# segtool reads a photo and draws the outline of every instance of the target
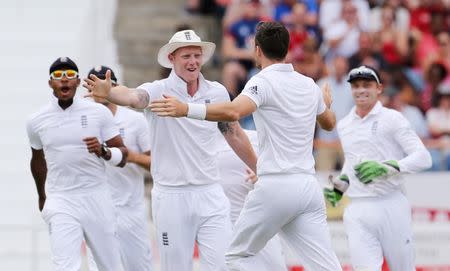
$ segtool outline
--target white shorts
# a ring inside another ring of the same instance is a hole
[[[192,262],[195,240],[198,244],[201,270],[214,271],[221,271],[226,270],[224,256],[227,247],[231,236],[231,222],[229,216],[229,202],[219,184],[203,185],[194,185],[173,187],[161,186],[156,184],[152,191],[152,201],[153,221],[156,227],[158,244],[160,255],[162,271],[192,271]]]
[[[249,194],[236,224],[230,248],[226,255],[227,265],[231,271],[254,271],[253,259],[269,240],[279,233],[286,241],[302,260],[303,264],[307,270],[323,271],[338,271],[342,269],[332,248],[329,231],[326,219],[325,204],[321,187],[313,175],[303,174],[273,174],[261,176],[253,189]],[[262,266],[257,270],[268,270]]]
[[[113,204],[107,188],[103,190],[98,190],[91,192],[85,192],[78,194],[73,193],[61,195],[48,195],[42,213],[42,217],[48,225],[49,231],[52,259],[56,271],[79,271],[81,267],[81,246],[84,239],[91,249],[100,271],[116,271],[121,270],[121,265],[119,248],[115,224],[116,219]]]
[[[149,227],[147,220],[145,206],[141,206],[129,207],[116,207],[117,217],[117,233],[119,241],[121,257],[124,270],[143,271],[153,271],[150,248]],[[90,271],[97,271],[98,269],[91,252],[88,248],[89,268]]]
[[[381,270],[384,256],[391,270],[400,271],[411,271],[415,270],[414,259],[414,250],[412,234],[411,208],[406,198],[399,190],[389,195],[372,198],[353,198],[350,205],[346,209],[344,213],[344,223],[348,237],[351,260],[354,270],[369,270],[376,271]]]

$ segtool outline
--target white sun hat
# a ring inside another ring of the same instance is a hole
[[[176,32],[169,41],[168,43],[161,47],[158,53],[158,61],[161,66],[168,68],[173,68],[173,66],[169,59],[169,54],[170,54],[179,48],[189,46],[200,46],[202,49],[202,64],[208,61],[212,56],[214,52],[216,46],[214,43],[210,42],[201,41],[200,37],[192,30],[181,30],[183,31]]]

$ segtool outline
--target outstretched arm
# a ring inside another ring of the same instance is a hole
[[[237,121],[243,117],[250,114],[256,110],[256,104],[248,97],[244,95],[240,95],[231,102],[227,102],[211,104],[206,106],[202,104],[189,104],[183,103],[174,97],[163,95],[163,99],[152,101],[150,105],[151,111],[156,113],[159,116],[181,117],[185,117],[187,116],[191,118],[205,119],[211,121]]]
[[[102,99],[106,99],[111,102],[115,104],[125,106],[129,106],[138,109],[142,109],[146,108],[149,104],[149,95],[147,91],[140,89],[134,89],[126,87],[121,85],[113,87],[111,81],[111,73],[109,69],[105,75],[105,80],[100,79],[93,74],[88,78],[84,79],[85,83],[82,85],[90,92],[84,97],[94,97]]]
[[[247,136],[240,126],[238,122],[219,122],[218,127],[224,137],[230,146],[233,150],[244,163],[254,172],[256,172],[256,163],[257,159],[256,154]]]
[[[34,179],[37,191],[39,198],[39,210],[42,211],[46,198],[45,188],[45,184],[47,172],[47,167],[44,153],[42,149],[37,150],[32,148],[32,157],[30,163],[31,172]]]

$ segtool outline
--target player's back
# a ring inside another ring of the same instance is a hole
[[[312,79],[295,72],[291,64],[273,64],[254,76],[247,84],[243,94],[254,100],[258,107],[253,115],[258,133],[260,152],[258,163],[258,174],[281,173],[314,173],[314,160],[312,154],[312,146],[317,115],[320,108],[324,109],[321,90]]]

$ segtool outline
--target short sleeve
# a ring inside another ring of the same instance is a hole
[[[34,128],[32,124],[31,120],[29,120],[26,125],[28,137],[29,138],[30,146],[34,149],[39,150],[43,148],[43,146],[40,138],[37,132]]]
[[[138,114],[138,117],[136,118],[137,126],[137,143],[139,148],[141,152],[146,152],[151,150],[150,137],[150,130],[147,121],[143,115],[144,114]]]
[[[160,81],[156,81],[154,82],[150,82],[144,83],[137,87],[136,89],[140,89],[144,90],[148,93],[149,97],[149,102],[150,102],[157,99],[161,99],[162,97],[162,92],[161,90],[163,89],[162,84]]]
[[[270,87],[267,82],[264,78],[257,76],[253,76],[247,83],[241,93],[241,95],[244,95],[250,98],[257,106],[258,107],[262,106],[267,103],[269,95]]]
[[[317,115],[319,115],[323,113],[326,109],[326,105],[324,101],[323,94],[321,89],[318,85],[314,83],[314,87],[315,91],[317,94],[318,98],[318,102]]]
[[[101,113],[102,115],[101,133],[101,137],[103,141],[107,141],[111,139],[120,134],[119,130],[114,121],[113,116],[110,110],[105,107],[104,106],[104,111],[102,107]]]

